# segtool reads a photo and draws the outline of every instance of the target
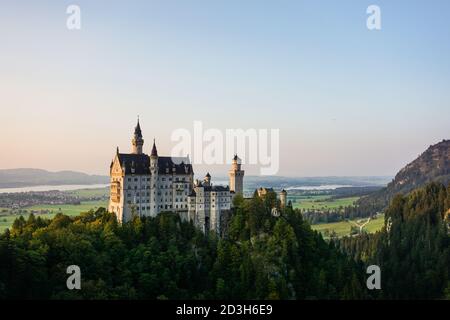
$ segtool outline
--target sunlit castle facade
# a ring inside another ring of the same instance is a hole
[[[138,119],[132,140],[132,153],[120,153],[118,147],[115,156],[110,166],[110,198],[108,210],[116,214],[119,222],[127,222],[134,216],[155,216],[159,213],[166,211],[177,212],[183,220],[190,220],[200,229],[206,232],[210,230],[220,233],[222,217],[224,213],[231,210],[233,196],[243,191],[243,177],[244,173],[240,168],[237,155],[233,160],[232,168],[230,172],[230,186],[212,186],[211,177],[208,173],[203,182],[194,181],[194,175],[193,168],[188,157],[176,157],[158,156],[156,145],[154,140],[150,155],[144,154],[143,149],[144,141]]]

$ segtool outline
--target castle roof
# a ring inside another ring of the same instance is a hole
[[[186,157],[158,157],[158,168],[159,174],[175,173],[178,174],[189,174],[193,173],[193,169],[191,164],[189,163],[189,159]]]
[[[130,154],[118,153],[119,162],[122,168],[125,172],[125,174],[137,174],[139,175],[150,174],[150,158],[145,154]]]
[[[202,189],[206,192],[217,192],[230,191],[228,186],[220,186],[222,185],[214,186],[207,186],[199,185],[204,188]],[[191,197],[195,197],[196,195],[195,189],[194,191],[193,189],[189,195]],[[234,193],[233,191],[232,193]]]
[[[157,157],[158,155],[156,146],[155,142],[155,138],[153,141],[153,146],[151,152],[151,156]]]
[[[134,135],[138,137],[142,138],[142,134],[139,121],[139,117],[137,123],[137,124],[135,128]]]
[[[229,187],[227,186],[222,186],[218,185],[220,186],[204,186],[204,191],[213,191],[217,192],[224,191],[229,191]]]
[[[145,175],[150,174],[150,157],[146,154],[130,154],[118,153],[119,162],[120,162],[122,169],[125,169],[125,174],[134,174]],[[158,157],[158,174],[189,174],[193,173],[193,169],[187,158],[181,157]]]

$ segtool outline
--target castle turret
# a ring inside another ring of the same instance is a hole
[[[135,129],[134,134],[132,140],[132,153],[135,154],[142,154],[143,152],[143,147],[144,141],[143,139],[139,121],[139,117]]]
[[[229,172],[229,181],[230,191],[232,191],[236,194],[240,194],[243,195],[243,182],[244,172],[241,168],[241,160],[237,157],[239,156],[235,155],[232,161],[232,166]]]
[[[204,183],[202,183],[206,186],[210,186],[211,184],[211,177],[209,173],[207,173],[204,179]]]
[[[287,203],[287,194],[286,190],[283,189],[280,193],[279,195],[280,197],[280,204],[282,208],[285,208]]]
[[[158,175],[158,155],[156,146],[155,141],[155,139],[154,139],[150,157],[150,195],[151,203],[153,203],[153,205],[150,209],[150,215],[152,216],[156,216],[158,211],[159,204],[157,195]]]

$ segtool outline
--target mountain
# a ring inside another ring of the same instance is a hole
[[[101,184],[107,184],[109,180],[108,176],[90,175],[84,173],[72,171],[67,171],[51,172],[40,169],[20,168],[22,169],[6,169],[0,170],[0,188],[9,188],[24,187],[42,185],[56,185]]]
[[[391,182],[384,188],[366,197],[360,199],[359,204],[363,207],[368,207],[369,205],[378,209],[382,209],[386,207],[392,198],[397,194],[406,194],[415,189],[422,187],[430,182],[439,182],[447,186],[450,181],[450,140],[444,140],[431,146],[417,158],[399,171]]]

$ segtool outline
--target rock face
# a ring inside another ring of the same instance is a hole
[[[441,142],[431,146],[423,153],[419,157],[399,171],[392,182],[388,184],[387,191],[397,193],[406,193],[429,182],[434,181],[441,182],[447,185],[450,180],[450,140],[444,140]]]
[[[379,209],[386,207],[391,199],[398,193],[405,194],[432,181],[439,182],[448,185],[450,181],[450,140],[444,140],[431,146],[416,159],[400,170],[392,181],[384,188],[364,198],[360,199],[360,204],[364,206],[371,202]]]

